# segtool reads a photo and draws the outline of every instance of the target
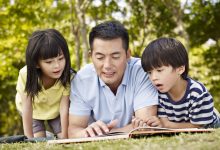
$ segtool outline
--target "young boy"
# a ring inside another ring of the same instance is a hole
[[[149,74],[149,77],[154,86],[156,87],[159,93],[158,117],[152,117],[144,121],[148,124],[152,124],[154,126],[160,122],[160,126],[168,128],[197,128],[201,127],[208,128],[216,128],[220,127],[220,122],[219,113],[214,109],[213,102],[213,98],[203,84],[188,77],[189,64],[188,55],[186,50],[182,43],[172,38],[160,38],[151,42],[145,49],[142,55],[142,59],[141,60],[143,69]]]

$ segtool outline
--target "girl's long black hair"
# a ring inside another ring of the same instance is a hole
[[[39,94],[37,93],[40,92],[42,88],[41,82],[38,81],[40,81],[40,77],[42,73],[40,68],[37,67],[39,59],[46,59],[56,57],[63,52],[66,62],[64,70],[60,78],[59,79],[64,87],[67,87],[68,84],[70,84],[70,72],[71,68],[70,57],[69,51],[67,43],[65,39],[60,32],[54,29],[46,29],[44,30],[39,30],[34,32],[29,39],[29,41],[26,50],[26,55],[27,75],[27,80],[25,88],[25,90],[29,96],[30,95],[32,99]]]

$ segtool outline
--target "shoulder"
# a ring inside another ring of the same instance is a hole
[[[141,61],[140,58],[136,58],[132,57],[128,62],[129,73],[132,75],[134,75],[141,74],[145,76],[146,74],[143,69],[141,65]]]
[[[201,82],[194,80],[190,78],[186,79],[188,80],[189,88],[189,93],[191,97],[195,97],[192,99],[198,98],[197,100],[205,99],[207,100],[211,100],[212,98],[211,94],[209,93],[207,89]]]
[[[24,66],[24,67],[20,69],[19,74],[19,78],[21,78],[21,79],[26,81],[27,75],[27,66]]]
[[[27,66],[24,66],[24,67],[20,69],[19,74],[27,74]]]
[[[93,65],[94,64],[87,64],[76,73],[72,81],[73,86],[76,87],[74,86],[85,88],[89,87],[88,86],[88,82],[90,87],[93,85],[98,85],[97,79],[98,81],[98,76]]]
[[[86,65],[82,68],[76,73],[75,77],[80,78],[82,80],[87,80],[88,78],[88,80],[92,78],[97,77],[97,73],[96,72],[93,64],[88,64]]]
[[[208,92],[208,91],[204,85],[200,82],[192,79],[190,78],[187,79],[189,86],[189,88],[190,92],[194,92],[200,94],[205,93],[203,92]]]

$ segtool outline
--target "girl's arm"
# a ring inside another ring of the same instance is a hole
[[[62,96],[62,98],[60,104],[60,112],[61,128],[61,137],[59,137],[59,134],[58,136],[59,138],[68,138],[68,120],[69,104],[69,96]]]
[[[160,118],[160,120],[162,124],[163,127],[168,128],[199,128],[203,126],[201,125],[199,125],[193,124],[189,122],[179,122],[181,123],[173,122],[169,121],[168,118]]]
[[[32,112],[33,110],[32,105],[32,101],[30,96],[25,96],[24,94],[20,94],[22,95],[22,117],[23,127],[24,133],[28,138],[32,138],[34,137],[33,135],[32,120],[33,122],[32,117]]]

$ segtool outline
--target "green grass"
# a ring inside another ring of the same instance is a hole
[[[156,150],[160,149],[167,150],[165,149],[173,150],[171,149],[188,150],[205,150],[209,149],[214,150],[220,149],[220,129],[219,129],[212,133],[194,134],[183,134],[171,136],[167,137],[168,136],[160,136],[148,137],[137,139],[114,140],[106,141],[95,142],[72,144],[66,144],[48,145],[48,144],[44,142],[34,143],[25,143],[5,144],[1,144],[0,147],[1,150],[9,150],[13,149],[24,150],[41,150],[46,149],[61,150],[65,149],[90,150],[95,149],[104,150],[108,150],[115,149],[113,150],[135,149],[133,150],[140,149],[147,149],[151,150],[155,149]]]

